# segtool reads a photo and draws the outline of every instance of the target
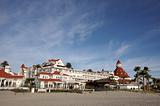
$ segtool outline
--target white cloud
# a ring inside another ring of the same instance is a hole
[[[65,57],[66,55],[66,51],[61,49],[71,45],[74,45],[75,43],[84,42],[95,30],[97,28],[102,24],[99,22],[92,23],[89,19],[91,15],[88,11],[78,14],[80,10],[76,9],[71,2],[66,4],[65,3],[63,4],[67,6],[64,10],[57,5],[62,5],[61,2],[57,2],[59,3],[53,7],[55,8],[51,8],[54,6],[48,3],[42,7],[42,3],[37,3],[29,4],[27,8],[21,8],[23,9],[18,8],[14,13],[10,14],[9,13],[11,12],[8,12],[7,16],[11,18],[8,19],[12,19],[12,23],[8,27],[6,31],[4,31],[2,36],[0,40],[0,48],[2,52],[0,54],[0,58],[6,60],[11,61],[11,65],[16,65],[16,69],[19,64],[24,63],[29,64],[33,64],[45,58],[54,57],[58,57],[59,53],[65,55],[60,57]],[[40,14],[41,12],[43,16],[38,17],[33,14]],[[46,11],[50,12],[45,14],[44,14]],[[39,8],[39,11],[36,10]],[[51,12],[54,11],[53,13]],[[63,53],[60,52],[65,52]]]

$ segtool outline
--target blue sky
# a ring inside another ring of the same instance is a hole
[[[160,77],[160,13],[160,0],[0,0],[0,61],[7,60],[11,64],[13,71],[18,72],[20,64],[24,63],[29,66],[41,63],[51,58],[59,58],[65,62],[71,62],[75,69],[86,69],[90,68],[94,70],[100,70],[102,69],[114,71],[116,62],[119,58],[123,64],[124,69],[128,72],[130,76],[134,75],[133,68],[138,65],[143,67],[146,66],[150,67],[152,76]]]

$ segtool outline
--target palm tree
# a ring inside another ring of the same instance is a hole
[[[27,78],[25,81],[25,87],[28,87],[31,92],[31,90],[32,88],[36,86],[35,83],[35,79],[33,78]]]
[[[72,67],[71,63],[66,63],[66,67],[68,68],[72,68]]]
[[[146,78],[147,82],[147,84],[146,82],[148,88],[149,84],[149,80],[151,77],[151,75],[149,75],[149,71],[150,71],[148,67],[144,67],[143,71],[142,69],[143,74],[142,72],[143,78],[143,87],[144,85],[144,78]]]
[[[150,71],[148,67],[144,67],[144,69],[140,71],[139,75],[140,74],[142,76],[143,80],[143,90],[145,90],[145,79],[148,80],[149,83],[149,78],[152,76],[149,75],[149,71]]]
[[[153,77],[152,76],[153,87],[157,85],[156,82],[157,84],[157,79]]]
[[[149,88],[151,83],[150,83],[149,79],[152,78],[151,75],[147,74],[145,76],[147,80],[147,88],[150,90]]]
[[[139,78],[140,74],[139,76],[141,69],[141,67],[140,66],[136,66],[134,69],[135,73],[136,72],[135,76],[134,76],[137,81],[138,85],[138,90],[139,88]]]
[[[37,71],[35,74],[38,74],[39,70],[41,67],[41,66],[42,65],[39,64],[35,65],[35,67]]]
[[[136,72],[135,76],[135,80],[136,78],[138,83],[138,89],[139,87],[139,79],[141,76],[143,81],[142,82],[143,86],[143,90],[145,90],[145,78],[147,80],[147,84],[146,82],[148,88],[149,84],[149,80],[151,77],[151,75],[149,75],[149,71],[150,71],[148,67],[144,67],[142,71],[140,66],[138,66],[134,68],[135,73]]]
[[[104,69],[100,70],[103,72],[104,72]]]
[[[41,68],[41,66],[42,65],[38,64],[36,66],[37,69]]]
[[[0,65],[5,68],[5,66],[9,66],[8,62],[7,61],[3,61]]]
[[[87,72],[93,72],[92,69],[88,69]]]

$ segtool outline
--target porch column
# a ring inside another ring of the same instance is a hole
[[[13,87],[13,79],[11,82],[11,87]]]
[[[67,89],[67,82],[65,82],[64,85],[64,89]]]
[[[2,79],[0,79],[0,86],[1,88]]]
[[[58,87],[58,83],[56,83],[56,90]]]
[[[54,83],[52,83],[52,87],[54,90]]]
[[[50,88],[50,83],[48,81],[47,86],[48,84],[48,88]]]
[[[68,89],[68,82],[66,82],[65,85],[65,89]]]
[[[4,87],[6,87],[6,80],[4,80]]]
[[[66,87],[66,84],[67,83],[63,82],[63,89],[62,87],[63,91]]]

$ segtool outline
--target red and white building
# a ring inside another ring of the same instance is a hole
[[[67,68],[64,63],[63,63],[61,59],[49,59],[48,61],[43,63],[38,67],[34,66],[35,67],[27,67],[23,64],[21,67],[21,70],[25,78],[36,78],[39,82],[39,88],[43,88],[58,89],[67,89],[72,88],[85,89],[85,82],[89,81],[90,80],[94,81],[95,80],[103,79],[108,78],[108,77],[113,75],[113,72],[111,72],[107,73],[103,72],[100,73],[96,72],[78,71],[78,70],[70,68]]]
[[[0,87],[19,87],[23,86],[26,79],[29,78],[35,78],[36,88],[44,89],[71,89],[69,88],[76,89],[85,89],[85,85],[87,81],[92,81],[109,78],[110,76],[114,76],[114,79],[118,81],[120,83],[122,82],[124,85],[124,81],[129,81],[130,79],[128,75],[122,67],[122,65],[120,61],[118,60],[116,64],[116,68],[114,72],[95,72],[79,71],[75,69],[69,68],[67,68],[64,64],[61,59],[49,59],[48,61],[43,63],[40,65],[33,65],[32,67],[28,67],[23,64],[20,67],[21,71],[20,74],[16,74],[12,72],[11,71],[10,66],[6,66],[4,70],[4,68],[0,68]]]
[[[69,76],[69,75],[61,73],[62,72],[55,71],[53,72],[40,72],[38,75],[38,79],[40,82],[40,88],[44,88],[57,89],[69,89],[69,87],[73,85],[74,81],[74,79],[71,79],[73,78]]]
[[[15,73],[11,72],[10,66],[5,66],[5,68],[0,67],[0,89],[4,89],[17,88],[22,86],[23,84],[24,78],[23,80],[24,76],[23,75],[19,75]]]
[[[131,81],[131,79],[126,71],[123,69],[122,64],[119,60],[118,60],[116,64],[116,69],[114,71],[114,77],[116,78],[118,79],[116,79],[119,84],[120,89],[132,89],[137,90],[138,89],[138,85],[134,82]]]
[[[116,64],[116,69],[114,71],[114,76],[118,76],[120,78],[117,80],[129,78],[129,76],[127,72],[123,69],[122,64],[119,59]]]

